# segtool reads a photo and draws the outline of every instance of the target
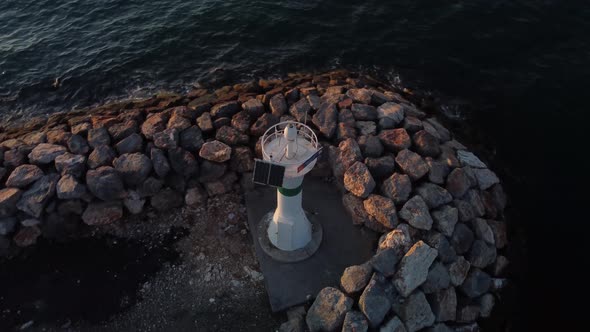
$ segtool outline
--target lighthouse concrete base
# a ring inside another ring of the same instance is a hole
[[[281,261],[271,257],[264,248],[264,237],[261,242],[258,229],[265,229],[261,223],[266,215],[276,206],[276,189],[271,187],[258,187],[254,190],[246,193],[246,203],[248,215],[248,222],[255,248],[256,255],[262,272],[272,311],[276,312],[284,310],[292,306],[304,303],[314,296],[324,287],[338,285],[343,271],[346,267],[363,263],[369,260],[374,254],[374,249],[377,243],[379,234],[363,227],[354,226],[350,217],[345,211],[342,202],[340,193],[334,185],[315,177],[306,177],[303,184],[303,208],[306,212],[312,225],[316,222],[322,226],[321,244],[315,253],[306,259],[295,262],[289,262]]]

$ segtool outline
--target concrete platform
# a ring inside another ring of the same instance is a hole
[[[303,189],[303,207],[306,212],[312,214],[321,224],[323,228],[323,237],[320,247],[313,256],[303,261],[292,263],[285,263],[274,260],[263,251],[258,239],[256,230],[264,215],[276,207],[276,189],[271,187],[258,187],[253,191],[246,193],[246,204],[248,212],[248,221],[255,246],[256,255],[263,273],[271,307],[274,313],[302,303],[306,301],[308,296],[314,296],[323,288],[327,286],[337,286],[343,270],[348,266],[362,263],[371,258],[378,239],[378,234],[365,228],[360,228],[353,225],[351,219],[343,208],[340,194],[334,185],[324,182],[319,178],[308,177],[304,180]]]

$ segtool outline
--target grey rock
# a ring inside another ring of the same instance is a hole
[[[377,128],[375,122],[371,121],[357,121],[356,123],[355,121],[355,126],[359,131],[360,135],[375,135],[377,132]]]
[[[286,101],[283,95],[281,94],[276,94],[270,99],[269,104],[271,111],[273,115],[279,117],[286,113],[288,108]]]
[[[379,242],[378,252],[388,249],[393,249],[396,253],[399,258],[403,257],[410,249],[413,244],[410,234],[406,227],[401,227],[405,224],[400,224],[396,229],[386,234],[382,241]]]
[[[174,129],[178,131],[179,132],[190,127],[191,126],[191,122],[190,120],[175,112],[176,113],[173,113],[169,120],[167,124],[167,129]]]
[[[331,287],[326,287],[320,291],[310,308],[307,314],[306,319],[307,326],[310,331],[331,331],[335,330],[343,324],[347,312],[350,311],[353,305],[354,301],[338,290]]]
[[[436,232],[430,232],[424,241],[429,245],[434,248],[438,250],[438,256],[443,263],[449,263],[455,261],[457,258],[456,252],[447,239],[443,234]]]
[[[168,174],[170,170],[170,166],[165,154],[162,150],[156,148],[152,148],[150,154],[151,152],[151,160],[153,168],[155,172],[159,177],[164,178]]]
[[[3,236],[9,235],[11,233],[15,230],[17,223],[18,222],[16,218],[12,217],[7,217],[9,218],[1,218],[0,221],[0,235]]]
[[[355,127],[356,122],[352,113],[349,109],[341,109],[338,115],[338,121],[339,123],[343,123],[350,127]]]
[[[391,127],[395,127],[403,121],[405,116],[403,107],[399,104],[388,102],[383,104],[377,108],[378,119],[382,120],[383,119],[389,119],[388,123]]]
[[[375,108],[375,107],[368,105],[360,104],[356,104],[356,103],[351,106],[351,111],[355,120],[366,121],[373,121],[377,120],[377,112]]]
[[[488,274],[476,268],[472,268],[463,283],[459,288],[461,292],[465,295],[470,298],[475,298],[480,296],[484,294],[490,290],[492,279]]]
[[[406,328],[402,322],[399,318],[399,317],[395,316],[386,323],[382,325],[379,331],[380,332],[407,332]]]
[[[132,153],[130,154],[124,154],[114,160],[113,164],[116,171],[118,172],[125,183],[132,186],[136,186],[142,183],[150,175],[152,168],[152,162],[147,156],[141,153]]]
[[[345,293],[350,294],[354,294],[361,291],[366,287],[368,283],[371,278],[372,272],[372,266],[368,264],[364,264],[362,265],[357,265],[351,266],[346,268],[343,273],[340,280],[340,284]]]
[[[394,99],[390,96],[389,96],[382,92],[375,90],[371,90],[371,103],[375,104],[380,105],[384,103],[393,101]]]
[[[72,153],[84,155],[88,153],[89,149],[88,143],[86,141],[82,136],[78,135],[72,135],[68,140],[67,142],[68,148]]]
[[[396,271],[397,264],[401,257],[395,249],[391,248],[388,248],[379,252],[370,260],[370,264],[372,265],[375,270],[379,272],[386,277],[390,277],[394,275]]]
[[[358,139],[358,143],[363,155],[366,157],[380,157],[383,152],[383,147],[378,137],[370,135],[368,136],[360,136]]]
[[[495,173],[490,170],[486,168],[482,169],[473,169],[480,190],[485,190],[489,188],[495,184],[499,183],[499,179]]]
[[[425,294],[429,294],[437,292],[446,289],[450,286],[450,278],[448,270],[441,262],[436,262],[430,267],[426,281],[420,286]]]
[[[430,212],[432,217],[434,221],[434,228],[446,236],[451,237],[454,231],[456,225],[458,221],[458,212],[457,208],[452,207],[448,205],[444,205],[436,210]]]
[[[493,295],[489,293],[482,295],[479,299],[478,299],[480,315],[480,317],[487,318],[491,316],[492,311],[495,304],[495,299]]]
[[[354,194],[359,197],[367,198],[374,189],[376,184],[368,169],[364,163],[357,161],[352,166],[348,168],[344,175],[344,184],[346,189]]]
[[[146,200],[141,198],[139,193],[136,191],[128,191],[127,197],[123,200],[123,203],[127,210],[132,214],[138,214],[142,212],[145,204]]]
[[[417,152],[423,156],[428,157],[437,157],[441,152],[439,141],[438,139],[430,134],[425,130],[421,130],[413,135],[413,145]]]
[[[353,138],[353,139],[357,136],[356,134],[356,130],[352,126],[345,123],[339,123],[338,126],[336,136],[336,142],[340,142],[346,139]]]
[[[143,148],[143,141],[142,137],[138,134],[134,133],[120,141],[115,145],[115,148],[120,155],[128,153],[132,153],[141,152]]]
[[[227,168],[227,164],[219,163],[212,162],[205,160],[201,165],[201,169],[199,177],[199,182],[211,182],[216,180],[220,178],[225,172]]]
[[[230,162],[230,168],[234,171],[239,173],[252,172],[254,169],[254,157],[250,148],[246,147],[237,147],[233,149]]]
[[[493,276],[498,277],[503,275],[505,271],[509,264],[509,260],[504,256],[500,255],[498,255],[494,264],[492,271]]]
[[[19,200],[23,192],[19,189],[15,188],[5,188],[0,190],[0,218],[11,217],[16,211],[16,204]]]
[[[348,312],[345,317],[343,324],[342,332],[366,332],[368,329],[368,323],[365,317],[361,312],[353,310]]]
[[[99,146],[104,145],[108,145],[111,143],[111,139],[107,129],[104,127],[99,127],[101,128],[97,128],[88,130],[88,136],[87,134],[88,142],[88,143],[91,147],[96,148]]]
[[[403,321],[406,327],[408,332],[414,332],[426,327],[433,325],[435,321],[435,317],[423,292],[417,291],[410,295],[401,307],[398,314]]]
[[[192,153],[181,148],[174,149],[168,149],[168,158],[172,169],[178,174],[186,178],[190,178],[190,177],[198,174],[199,170],[199,165],[196,159]]]
[[[446,188],[455,198],[459,198],[464,196],[467,191],[468,191],[472,184],[470,179],[464,168],[456,168],[450,172],[447,178]]]
[[[425,160],[429,167],[428,178],[430,182],[440,185],[442,185],[445,183],[448,173],[449,175],[450,170],[449,166],[445,163],[435,160],[428,156]]]
[[[437,255],[437,250],[430,247],[422,241],[418,241],[404,256],[401,261],[399,269],[395,275],[393,283],[402,296],[406,297],[427,280],[429,268],[434,261]]]
[[[86,180],[87,186],[91,193],[98,198],[104,201],[107,201],[124,198],[125,194],[123,182],[119,175],[114,168],[107,166],[97,168],[96,170],[89,170],[86,174]]]
[[[359,88],[361,89],[351,89],[346,92],[346,95],[351,98],[354,102],[364,104],[370,104],[372,99],[372,95],[370,90],[363,88]]]
[[[298,122],[304,122],[306,118],[310,118],[309,114],[308,114],[311,110],[311,106],[307,100],[306,98],[301,98],[300,100],[295,103],[290,107],[289,112]]]
[[[250,128],[250,134],[254,136],[261,136],[271,127],[279,123],[279,119],[270,113],[265,113],[257,119],[254,123]]]
[[[387,314],[391,307],[391,303],[386,293],[386,279],[377,273],[374,273],[371,279],[360,297],[358,304],[360,310],[367,318],[371,327],[375,328],[379,326]]]
[[[141,127],[141,133],[149,140],[153,139],[153,135],[158,132],[160,132],[166,129],[169,118],[168,114],[164,112],[158,113],[147,118],[144,122]]]
[[[457,253],[458,254],[462,254],[466,252],[470,249],[474,239],[474,235],[472,231],[466,225],[462,223],[458,223],[455,227],[455,229],[451,238],[451,243]]]
[[[405,203],[408,199],[412,189],[411,181],[408,175],[398,173],[394,173],[383,182],[381,189],[384,195],[392,199],[395,204],[401,204]]]
[[[445,289],[442,289],[434,293],[427,296],[431,308],[435,317],[435,321],[439,322],[452,321],[456,320],[457,296],[454,287],[450,287]]]
[[[158,193],[163,186],[164,185],[164,181],[150,176],[139,186],[138,190],[137,190],[140,195],[140,197],[149,197],[153,196]]]
[[[249,99],[249,100],[245,102],[242,104],[242,108],[253,118],[257,118],[262,115],[265,111],[264,106],[259,100],[255,99]]]
[[[337,127],[338,111],[335,104],[328,103],[323,103],[320,107],[318,111],[313,115],[312,120],[314,124],[326,138],[332,138],[336,131]]]
[[[400,217],[407,222],[412,226],[416,228],[426,230],[430,230],[432,226],[433,222],[429,212],[428,207],[424,201],[420,196],[416,195],[406,202],[403,206],[399,213]]]
[[[164,149],[172,149],[177,147],[179,142],[179,130],[175,128],[169,128],[160,132],[154,133],[153,138],[154,144],[157,148]]]
[[[457,157],[463,166],[470,166],[474,168],[487,168],[487,166],[476,156],[471,152],[463,150],[459,150],[458,152],[457,150]]]
[[[494,241],[496,248],[500,249],[505,247],[507,244],[507,236],[506,223],[502,221],[491,220],[487,220],[487,222],[491,229],[493,234]]]
[[[43,171],[36,165],[22,165],[14,169],[8,178],[6,182],[6,187],[12,187],[23,188],[34,182],[40,178],[44,175]]]
[[[11,150],[4,152],[4,165],[5,167],[14,168],[24,164],[27,163],[27,155],[24,151],[16,150]]]
[[[452,285],[456,287],[462,285],[470,269],[471,265],[463,256],[459,256],[456,261],[449,265],[449,272],[450,278]]]
[[[58,198],[66,200],[71,199],[79,199],[84,197],[87,193],[86,186],[78,181],[76,178],[71,175],[65,175],[58,181],[56,190]]]
[[[204,144],[198,153],[200,157],[210,161],[217,162],[224,162],[229,160],[231,156],[231,147],[221,142],[217,141],[212,141]]]
[[[388,155],[378,158],[366,158],[364,162],[368,168],[374,178],[382,178],[390,176],[394,172],[395,168],[395,161],[394,157],[390,155]]]
[[[397,226],[398,220],[396,209],[393,201],[391,199],[381,196],[372,194],[363,202],[365,209],[370,216],[372,216],[380,223],[388,229],[392,229]]]
[[[210,113],[213,118],[230,117],[240,111],[240,105],[235,101],[228,101],[226,102],[218,103],[212,107]],[[253,99],[256,101],[258,100]]]
[[[55,166],[57,171],[62,175],[68,174],[73,176],[79,178],[85,173],[86,169],[86,157],[81,155],[75,155],[70,153],[66,153],[59,156],[55,158]],[[114,158],[114,152],[113,155]]]
[[[167,188],[154,195],[151,199],[151,204],[156,210],[161,211],[165,211],[182,206],[184,202],[184,196],[173,189]]]
[[[442,145],[441,148],[441,153],[437,160],[442,162],[444,163],[452,169],[461,167],[461,165],[458,159],[457,159],[455,150],[444,145]]]
[[[434,118],[430,118],[425,121],[429,124],[429,125],[435,129],[438,135],[438,138],[443,142],[445,142],[451,140],[451,136],[450,131],[441,124]]]
[[[407,149],[411,146],[411,139],[405,129],[401,128],[395,129],[389,129],[381,131],[378,136],[381,142],[386,149],[393,152],[398,152]]]
[[[232,117],[231,122],[231,126],[240,132],[245,133],[250,128],[251,122],[251,118],[248,113],[249,112],[243,111],[237,113]]]
[[[403,128],[410,133],[415,133],[423,129],[423,125],[421,120],[415,117],[409,116],[404,119],[402,126]]]
[[[467,202],[463,200],[456,199],[452,202],[453,206],[457,208],[459,219],[462,222],[467,222],[471,220],[476,217],[476,215],[473,207]]]
[[[84,212],[82,218],[85,224],[93,226],[109,224],[114,222],[122,218],[123,214],[122,206],[120,201],[110,201],[108,202],[98,202],[90,203]]]
[[[136,121],[132,120],[128,120],[121,123],[117,123],[113,125],[108,128],[108,132],[114,141],[119,141],[125,138],[134,133],[138,133],[139,129]],[[98,145],[103,144],[109,144],[104,142],[102,143],[98,143]]]
[[[89,169],[95,169],[102,166],[110,166],[116,156],[116,154],[109,146],[105,145],[97,146],[89,156],[87,161]]]
[[[22,211],[36,218],[40,218],[46,205],[55,194],[56,187],[59,177],[57,174],[48,174],[39,179],[26,191],[22,194],[16,206],[17,206],[18,210]]]
[[[193,152],[198,152],[204,143],[201,130],[198,126],[193,126],[183,130],[180,134],[180,147],[186,150]]]
[[[247,144],[249,139],[248,135],[242,133],[236,129],[227,125],[223,126],[217,130],[215,137],[218,141],[220,141],[229,145]]]
[[[23,137],[23,140],[24,144],[29,145],[36,145],[47,142],[47,136],[45,133],[41,132],[33,132]]]
[[[489,244],[494,245],[495,243],[494,238],[494,234],[491,227],[488,224],[486,220],[480,218],[476,218],[471,222],[471,226],[475,234],[476,238],[484,241]]]
[[[196,121],[199,129],[204,132],[207,133],[212,132],[214,129],[210,113],[206,112],[199,116]]]
[[[351,193],[347,193],[342,196],[342,202],[344,208],[351,217],[353,224],[358,225],[362,225],[365,221],[369,219],[369,216],[366,211],[364,207],[363,200]]]
[[[429,172],[429,168],[425,161],[417,154],[411,151],[406,149],[399,152],[396,157],[395,160],[405,174],[406,173],[413,180],[415,181],[421,178]]]
[[[38,145],[29,153],[28,157],[30,162],[34,164],[48,164],[54,161],[56,157],[67,152],[66,148],[60,145],[44,143]]]
[[[496,250],[495,246],[488,244],[481,240],[475,240],[468,255],[467,259],[470,261],[471,265],[480,268],[484,268],[493,263],[496,258]]]
[[[464,305],[459,305],[457,311],[456,321],[459,323],[468,323],[476,321],[479,317],[480,312],[478,311],[480,310],[478,305],[476,304],[466,304]]]
[[[433,209],[445,204],[450,203],[453,199],[450,193],[443,188],[434,184],[426,182],[416,188],[416,192],[422,197],[428,208]]]

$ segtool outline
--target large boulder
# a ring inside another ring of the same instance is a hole
[[[414,181],[418,180],[428,173],[429,169],[428,164],[423,160],[421,156],[409,150],[406,149],[399,152],[396,157],[395,160],[405,174],[406,174]]]
[[[234,171],[240,173],[252,172],[254,169],[254,157],[252,152],[250,148],[241,146],[233,149],[230,161],[230,168]]]
[[[370,104],[372,99],[372,95],[371,90],[370,90],[363,88],[356,89],[351,89],[346,92],[346,95],[351,98],[353,102],[364,104]]]
[[[242,104],[242,107],[247,114],[249,114],[252,118],[256,118],[262,115],[265,111],[264,104],[263,106],[262,102],[257,99],[252,98],[248,100]]]
[[[368,329],[368,323],[365,317],[361,312],[352,310],[348,312],[345,317],[343,324],[342,332],[366,332]]]
[[[147,156],[141,153],[133,153],[131,154],[124,154],[114,160],[113,164],[115,169],[121,176],[124,182],[129,185],[135,186],[141,184],[149,175],[152,169],[152,162]]]
[[[120,201],[110,201],[108,202],[96,202],[90,203],[82,215],[82,219],[85,224],[93,226],[103,225],[112,223],[122,218],[123,216],[123,210]]]
[[[132,153],[141,152],[143,148],[143,139],[138,133],[134,133],[120,141],[115,145],[115,148],[119,154]]]
[[[95,148],[89,156],[87,162],[89,168],[94,169],[98,168],[102,166],[108,166],[112,165],[112,163],[116,156],[115,152],[112,148],[107,145],[100,145]]]
[[[168,149],[177,148],[179,141],[179,129],[175,128],[169,128],[160,132],[154,133],[153,138],[154,145],[158,148],[163,149]]]
[[[442,205],[450,203],[453,199],[451,195],[443,188],[437,185],[431,183],[425,182],[416,188],[416,192],[421,196],[427,205],[429,209],[433,209],[438,207]]]
[[[243,133],[247,132],[251,124],[251,118],[247,111],[242,111],[237,113],[232,117],[231,122],[231,126],[237,130]]]
[[[144,122],[141,127],[141,133],[148,139],[153,139],[153,135],[166,129],[169,118],[167,113],[161,112],[163,113],[158,113],[151,116],[147,118]]]
[[[348,168],[344,175],[344,184],[346,189],[351,192],[355,195],[362,198],[367,198],[374,189],[376,184],[368,169],[364,163],[357,161],[352,166]]]
[[[449,174],[446,180],[446,190],[456,198],[460,198],[464,196],[471,186],[472,185],[470,177],[467,173],[466,169],[462,168],[454,168]]]
[[[462,285],[469,271],[471,266],[469,262],[463,256],[459,256],[456,261],[449,265],[449,273],[451,284],[456,287]]]
[[[300,100],[295,103],[290,107],[289,112],[298,122],[304,122],[306,118],[306,117],[310,116],[307,114],[312,110],[311,106],[306,98],[301,98]]]
[[[370,262],[374,269],[379,272],[386,277],[390,277],[394,275],[397,270],[397,264],[400,259],[401,255],[399,255],[396,249],[392,248],[388,248],[381,251],[371,258]]]
[[[450,171],[450,167],[445,163],[441,161],[435,160],[430,157],[426,157],[425,160],[429,167],[428,180],[433,183],[440,185],[444,184],[448,175]]]
[[[382,130],[378,135],[381,142],[386,149],[390,151],[397,152],[407,149],[411,146],[411,140],[408,134],[404,128],[399,128],[395,129]]]
[[[206,133],[211,133],[214,129],[214,128],[212,120],[211,115],[209,112],[205,112],[200,116],[196,120],[198,128],[202,131]]]
[[[22,194],[22,190],[15,188],[5,188],[0,190],[0,218],[10,217],[17,211],[16,204],[19,200]]]
[[[39,179],[26,191],[22,195],[17,204],[18,209],[36,218],[40,218],[46,205],[55,194],[56,185],[59,179],[59,174],[48,174]]]
[[[414,332],[429,326],[433,325],[435,321],[435,317],[423,292],[416,291],[407,298],[401,306],[398,313],[405,325],[408,332]]]
[[[492,229],[486,220],[479,218],[475,218],[471,223],[472,230],[474,231],[476,238],[482,240],[487,243],[491,245],[495,245],[494,236]]]
[[[59,156],[55,158],[55,166],[57,171],[62,175],[68,174],[78,178],[82,177],[86,170],[86,157],[82,155],[75,155],[70,153],[66,153]]]
[[[136,120],[128,120],[124,122],[118,123],[113,125],[108,128],[108,132],[114,141],[119,141],[134,133],[137,133],[139,130]],[[96,147],[98,145],[91,144],[92,147]],[[108,144],[110,143],[103,142],[99,144]]]
[[[467,257],[472,266],[480,268],[484,268],[490,265],[495,261],[496,257],[496,249],[494,245],[488,244],[481,240],[475,240],[472,245]]]
[[[186,150],[193,152],[198,152],[204,143],[201,130],[196,126],[192,126],[183,130],[180,134],[180,147]]]
[[[87,193],[86,186],[78,181],[74,176],[68,174],[61,177],[57,184],[56,190],[57,196],[60,199],[66,200],[71,199],[80,199],[86,196]]]
[[[428,275],[426,280],[421,286],[422,291],[426,294],[434,293],[447,288],[450,286],[450,278],[448,270],[441,262],[435,262],[430,268]]]
[[[53,144],[43,143],[38,145],[29,153],[28,157],[30,162],[34,164],[48,164],[53,162],[57,156],[61,155],[67,152],[67,150],[64,146]]]
[[[437,250],[439,259],[444,263],[449,263],[454,262],[457,258],[456,252],[447,239],[443,234],[433,231],[432,231],[426,236],[425,241],[426,243]]]
[[[406,221],[412,226],[416,228],[426,230],[430,230],[432,226],[433,222],[427,205],[424,201],[421,196],[416,195],[406,202],[403,206],[399,213],[399,215],[402,219]]]
[[[487,166],[476,156],[471,152],[464,150],[461,150],[457,151],[457,157],[462,165],[465,166],[469,166],[475,168],[487,168]]]
[[[367,264],[357,265],[351,266],[346,268],[343,273],[340,280],[340,284],[343,290],[348,294],[354,294],[363,290],[371,278],[372,273],[372,269],[371,265]]]
[[[413,145],[417,152],[423,156],[428,157],[437,157],[441,152],[439,140],[426,131],[422,130],[413,135]]]
[[[68,139],[67,144],[68,148],[73,154],[77,154],[84,155],[88,153],[89,149],[88,143],[87,142],[82,136],[78,135],[73,135]]]
[[[380,329],[379,332],[407,332],[405,326],[398,316],[394,316],[394,317],[390,319],[387,323],[383,324]]]
[[[371,135],[366,136],[360,136],[358,139],[358,143],[363,155],[366,157],[380,157],[383,152],[383,147],[378,137]]]
[[[437,291],[436,293],[430,294],[427,297],[434,315],[437,322],[453,321],[456,319],[457,297],[454,286]]]
[[[392,229],[396,227],[398,223],[398,219],[395,205],[393,201],[389,198],[378,195],[371,194],[363,203],[366,211],[369,215],[373,217],[381,224],[387,229]]]
[[[361,136],[362,135],[375,135],[377,132],[377,127],[374,121],[355,121],[355,126],[358,130]]]
[[[219,141],[212,141],[210,142],[204,143],[199,152],[199,156],[204,159],[215,162],[219,162],[219,163],[227,161],[231,158],[231,147]]]
[[[401,123],[404,119],[404,110],[402,105],[390,102],[387,102],[378,107],[377,110],[378,117],[381,122],[385,124],[387,128],[392,128],[396,126]],[[380,120],[387,119],[387,121],[382,121]]]
[[[354,301],[338,290],[331,287],[326,287],[320,291],[307,313],[306,318],[307,326],[311,332],[320,331],[334,331],[342,325],[346,314],[352,308]]]
[[[86,181],[88,188],[93,195],[104,201],[108,201],[116,199],[120,199],[125,197],[125,192],[123,182],[118,173],[114,168],[107,166],[97,168],[96,170],[89,170],[86,174]]]
[[[486,293],[490,289],[492,280],[490,276],[486,273],[479,269],[475,268],[470,271],[465,280],[459,288],[460,292],[470,298],[475,298],[480,296]]]
[[[474,239],[474,235],[472,231],[466,225],[462,223],[458,223],[455,227],[455,229],[451,238],[451,243],[457,253],[457,254],[461,254],[465,253],[470,249]]]
[[[168,149],[168,158],[172,169],[178,174],[185,178],[189,178],[199,173],[199,165],[196,159],[192,153],[181,148],[176,148],[174,149]]]
[[[213,118],[229,117],[230,118],[235,114],[239,112],[240,110],[240,106],[238,102],[234,101],[227,101],[229,102],[224,102],[214,105],[211,109],[210,113]]]
[[[506,223],[502,221],[491,220],[487,220],[487,222],[491,229],[493,234],[495,246],[499,249],[504,248],[507,244],[507,236]]]
[[[364,207],[363,200],[351,193],[347,193],[342,196],[342,202],[344,208],[351,217],[352,221],[354,225],[362,225],[369,217]]]
[[[455,208],[448,205],[444,205],[437,210],[431,211],[431,215],[434,221],[434,228],[446,236],[451,237],[454,231],[455,226],[458,221],[458,210]]]
[[[88,130],[87,139],[88,137],[88,142],[91,147],[95,148],[102,145],[108,145],[111,143],[111,139],[109,134],[106,128],[104,127],[99,127],[101,128],[96,128]]]
[[[390,155],[388,155],[378,158],[365,158],[365,163],[374,178],[384,178],[390,176],[394,172],[395,166],[395,161],[394,157]]]
[[[400,224],[396,229],[390,232],[384,236],[382,241],[379,241],[378,252],[389,249],[394,249],[397,255],[400,260],[409,250],[413,244],[409,230],[406,224]]]
[[[223,163],[217,163],[206,160],[201,164],[201,168],[198,180],[203,183],[207,182],[211,182],[216,180],[220,178],[224,174],[227,169],[227,165]]]
[[[275,95],[270,99],[269,104],[271,111],[271,112],[274,116],[279,117],[286,113],[288,108],[288,106],[284,96],[280,93]]]
[[[371,279],[359,299],[358,305],[361,311],[367,318],[371,327],[375,328],[379,326],[391,308],[391,303],[387,294],[389,292],[387,289],[387,281],[383,276],[378,273],[374,273]]]
[[[356,103],[351,106],[351,111],[353,115],[356,120],[365,121],[372,121],[377,120],[377,112],[375,108],[375,107],[368,105],[360,104],[356,104]]]
[[[431,264],[432,264],[437,256],[437,250],[432,248],[422,241],[418,241],[404,256],[401,261],[399,269],[394,278],[394,284],[396,288],[402,296],[406,297],[414,291],[419,286],[426,281]]]
[[[270,127],[279,123],[279,118],[278,118],[270,113],[265,113],[255,121],[250,128],[250,134],[254,136],[262,136]]]
[[[170,165],[167,158],[165,154],[162,150],[155,148],[151,148],[151,158],[152,166],[155,172],[159,177],[164,178],[169,173],[170,169]]]
[[[29,164],[19,166],[11,173],[6,182],[6,187],[12,187],[23,188],[34,182],[40,178],[44,175],[43,171],[36,165],[27,165]]]
[[[472,170],[477,180],[478,185],[480,190],[485,190],[489,188],[495,184],[499,183],[499,179],[496,174],[492,171],[486,168],[482,169],[477,169],[477,168]]]
[[[313,115],[312,120],[314,124],[318,127],[320,131],[324,136],[328,138],[332,138],[336,132],[338,115],[338,111],[335,104],[329,103],[331,104],[325,103],[320,106],[318,111]]]

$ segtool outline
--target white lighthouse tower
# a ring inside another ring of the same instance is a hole
[[[269,128],[265,133],[262,139],[262,151],[264,162],[257,160],[254,176],[254,182],[272,185],[277,187],[277,206],[274,212],[267,214],[263,221],[266,228],[266,235],[272,246],[284,252],[292,252],[303,251],[308,258],[319,246],[321,239],[321,226],[317,223],[311,223],[302,206],[302,184],[304,176],[313,168],[321,151],[316,135],[307,125],[293,121],[286,121]],[[295,256],[282,253],[282,260],[291,261],[300,260],[305,257],[294,258]]]

